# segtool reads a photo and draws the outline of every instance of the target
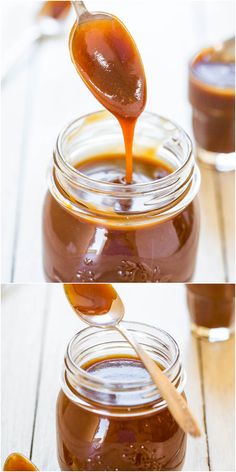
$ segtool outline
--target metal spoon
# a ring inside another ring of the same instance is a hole
[[[124,315],[124,306],[121,299],[113,287],[113,294],[110,298],[109,310],[97,315],[92,310],[90,315],[87,308],[81,311],[81,305],[76,304],[75,301],[78,297],[80,285],[82,286],[82,296],[86,302],[86,297],[84,293],[85,287],[89,285],[93,285],[93,290],[103,284],[65,284],[64,289],[69,302],[73,309],[80,318],[88,324],[94,326],[104,328],[109,328],[117,330],[128,342],[132,346],[136,353],[143,363],[150,375],[153,381],[158,388],[162,397],[166,400],[169,409],[177,422],[185,432],[196,437],[202,435],[197,423],[188,407],[187,403],[181,394],[176,389],[160,368],[135,339],[124,327],[119,324]],[[87,298],[91,306],[92,301],[91,295]],[[102,306],[106,306],[106,299]]]
[[[72,28],[70,35],[69,42],[71,58],[77,71],[94,96],[114,115],[119,119],[122,128],[123,118],[133,118],[133,127],[135,124],[136,120],[143,110],[146,102],[146,81],[144,68],[140,54],[134,40],[122,22],[114,15],[102,12],[89,12],[82,0],[72,2],[76,12],[77,19]]]
[[[27,458],[23,455],[15,452],[9,455],[6,460],[3,467],[3,471],[36,471],[38,470],[34,464]]]
[[[60,36],[64,31],[64,21],[70,10],[70,2],[60,2],[48,1],[43,3],[41,8],[36,15],[34,24],[31,26],[19,40],[15,46],[6,55],[6,59],[3,64],[1,81],[4,82],[13,71],[29,48],[40,40],[47,38]],[[63,4],[63,7],[54,8],[56,3],[59,4]]]
[[[77,18],[77,23],[81,23],[88,20],[93,19],[114,18],[111,14],[100,12],[89,12],[86,7],[83,1],[81,0],[76,0],[71,2],[75,10]]]

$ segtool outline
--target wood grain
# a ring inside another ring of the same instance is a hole
[[[204,399],[206,414],[206,423],[209,451],[209,463],[211,470],[222,471],[230,471],[235,470],[235,431],[233,418],[235,418],[235,393],[234,389],[235,385],[234,370],[232,367],[234,363],[234,338],[221,344],[212,344],[205,341],[201,341],[200,345],[202,360],[204,395]]]
[[[217,173],[215,176],[216,196],[218,205],[218,216],[220,221],[222,250],[224,260],[225,272],[225,282],[235,282],[235,175],[232,171],[228,173]]]
[[[41,286],[39,291],[37,286],[16,286],[12,285],[3,295],[2,304],[2,310],[5,315],[2,318],[2,403],[3,407],[2,411],[3,445],[2,449],[3,457],[5,457],[12,452],[19,451],[29,457],[30,453],[33,427],[38,387],[38,378],[41,362],[41,345],[44,327],[44,318],[47,286]]]

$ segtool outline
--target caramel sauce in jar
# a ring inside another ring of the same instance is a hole
[[[165,403],[159,396],[142,362],[130,352],[130,348],[126,349],[126,342],[111,330],[99,330],[95,332],[93,328],[88,328],[75,337],[70,346],[67,356],[66,364],[70,363],[70,351],[80,366],[77,374],[71,376],[67,369],[63,377],[64,381],[57,402],[57,435],[58,459],[61,470],[102,471],[112,470],[135,471],[168,470],[182,470],[186,451],[186,435],[173,418]],[[179,367],[175,365],[178,385],[182,382]],[[137,337],[144,333],[137,334],[135,322],[131,324]],[[161,360],[155,360],[164,369],[169,365],[162,364]],[[81,339],[84,355],[79,350]],[[90,349],[97,355],[89,355]],[[167,356],[172,363],[170,352]],[[145,330],[144,325],[138,330]],[[165,338],[167,350],[168,339]],[[78,375],[80,379],[78,384]]]
[[[49,192],[45,200],[43,216],[43,245],[44,269],[47,280],[53,282],[158,282],[162,281],[185,282],[191,280],[195,265],[199,233],[199,209],[197,195],[199,184],[199,173],[191,152],[191,143],[187,135],[168,120],[149,113],[142,114],[137,124],[135,144],[135,152],[133,156],[133,184],[125,185],[126,169],[122,138],[117,121],[112,115],[105,112],[100,112],[78,119],[63,130],[58,139],[54,155],[54,165],[49,180]]]
[[[101,113],[92,114],[75,121],[64,131],[60,134],[54,155],[54,166],[50,181],[50,190],[45,201],[43,216],[44,269],[47,280],[53,282],[143,282],[190,281],[194,270],[199,232],[199,211],[196,196],[199,185],[199,174],[192,157],[192,149],[188,137],[179,127],[162,117],[152,114],[143,114],[147,95],[145,72],[139,51],[132,37],[118,18],[106,14],[97,16],[84,12],[72,28],[69,43],[71,57],[77,71],[89,89],[99,101],[115,118],[108,128],[108,114],[104,114],[104,127]],[[120,142],[120,129],[123,133],[122,146]],[[148,153],[153,148],[153,160]],[[81,159],[76,159],[76,154],[81,154]],[[159,152],[163,156],[158,160]],[[69,159],[66,154],[69,148]]]
[[[210,152],[223,153],[229,153],[234,152],[235,148],[235,62],[214,61],[214,48],[206,48],[199,52],[190,64],[189,75],[189,99],[192,106],[192,116],[193,130],[196,141],[201,148]]]
[[[162,219],[161,214],[155,218],[155,212],[146,215],[140,211],[140,201],[142,196],[131,195],[128,199],[126,194],[118,198],[105,196],[101,200],[101,207],[107,200],[108,204],[104,211],[99,211],[99,201],[96,205],[97,194],[93,195],[83,203],[82,211],[85,205],[90,214],[84,215],[70,211],[74,201],[72,197],[65,208],[48,192],[44,207],[44,266],[47,280],[65,282],[128,282],[187,281],[191,279],[194,268],[198,241],[199,227],[199,209],[197,200],[192,201],[181,211],[171,214],[171,204],[169,208],[170,216]],[[125,176],[121,166],[123,156],[114,155],[110,158],[102,156],[86,160],[76,167],[90,179],[111,184],[120,184]],[[160,181],[171,174],[171,168],[148,158],[134,158],[134,166],[133,177],[136,183],[147,184]],[[68,199],[67,194],[60,189],[61,193]],[[151,205],[143,207],[146,211]]]
[[[187,284],[187,301],[192,321],[197,325],[211,329],[220,328],[228,328],[233,324],[235,311],[235,284]]]

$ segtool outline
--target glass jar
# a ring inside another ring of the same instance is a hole
[[[175,421],[145,369],[146,379],[139,375],[115,376],[110,370],[105,380],[97,371],[95,376],[81,367],[85,365],[98,362],[105,359],[119,360],[123,358],[127,359],[134,354],[133,350],[119,333],[114,330],[89,327],[76,334],[69,344],[66,352],[62,376],[62,388],[57,399],[57,436],[58,458],[61,470],[103,471],[110,470],[136,471],[165,470],[182,470],[186,449],[186,435]],[[124,322],[124,326],[129,330],[159,365],[163,367],[165,373],[180,392],[183,392],[186,377],[180,362],[180,355],[178,345],[172,337],[164,331],[142,323]]]
[[[235,310],[235,284],[187,284],[187,301],[191,319],[193,333],[200,337],[204,337],[213,342],[216,341],[223,341],[229,339],[233,329]]]
[[[189,100],[192,106],[192,123],[193,131],[196,143],[196,155],[201,162],[220,171],[231,171],[235,169],[235,82],[234,76],[235,62],[234,52],[232,55],[227,54],[225,60],[216,61],[215,56],[217,53],[217,49],[213,47],[209,47],[202,50],[195,55],[191,60],[189,66]],[[227,78],[229,82],[225,82]]]
[[[167,119],[148,113],[142,114],[137,124],[134,145],[134,154],[154,156],[174,169],[174,172],[156,181],[126,185],[95,180],[79,172],[74,166],[88,157],[104,154],[111,155],[119,152],[124,153],[122,134],[117,120],[107,112],[98,112],[78,119],[65,128],[59,135],[54,154],[54,165],[49,177],[49,191],[46,197],[43,215],[43,255],[46,280],[54,282],[182,282],[191,280],[194,271],[199,235],[199,208],[196,196],[199,190],[200,176],[192,154],[191,141],[182,129]]]

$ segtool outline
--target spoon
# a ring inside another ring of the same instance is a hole
[[[38,470],[32,462],[27,458],[23,455],[19,453],[11,453],[7,458],[5,462],[3,467],[3,471],[36,471]]]
[[[35,22],[17,42],[13,49],[6,53],[7,58],[3,64],[2,73],[2,82],[6,80],[26,51],[34,44],[43,39],[58,36],[62,34],[64,30],[64,21],[70,10],[71,6],[69,1],[45,1],[36,15]]]
[[[89,325],[104,328],[111,328],[116,330],[127,340],[143,363],[161,394],[167,403],[170,411],[177,422],[184,431],[195,437],[200,436],[201,433],[197,423],[188,407],[187,403],[181,394],[176,389],[157,364],[146,352],[142,347],[124,327],[119,324],[124,315],[124,304],[114,288],[109,284],[64,284],[64,290],[70,304],[78,316]]]
[[[134,132],[137,119],[144,109],[146,102],[146,77],[141,57],[134,40],[122,22],[115,16],[107,13],[97,12],[89,12],[82,1],[73,1],[73,5],[76,11],[77,19],[72,28],[69,41],[70,52],[72,61],[81,78],[98,101],[117,118],[123,133],[126,155],[126,183],[130,184],[132,180],[132,169],[133,161],[132,156]]]
[[[134,40],[122,22],[114,15],[102,12],[89,12],[86,7],[83,1],[72,1],[76,13],[77,19],[71,31],[69,41],[71,59],[82,79],[98,100],[112,113],[118,118],[138,118],[144,108],[146,101],[146,79],[141,57]]]

